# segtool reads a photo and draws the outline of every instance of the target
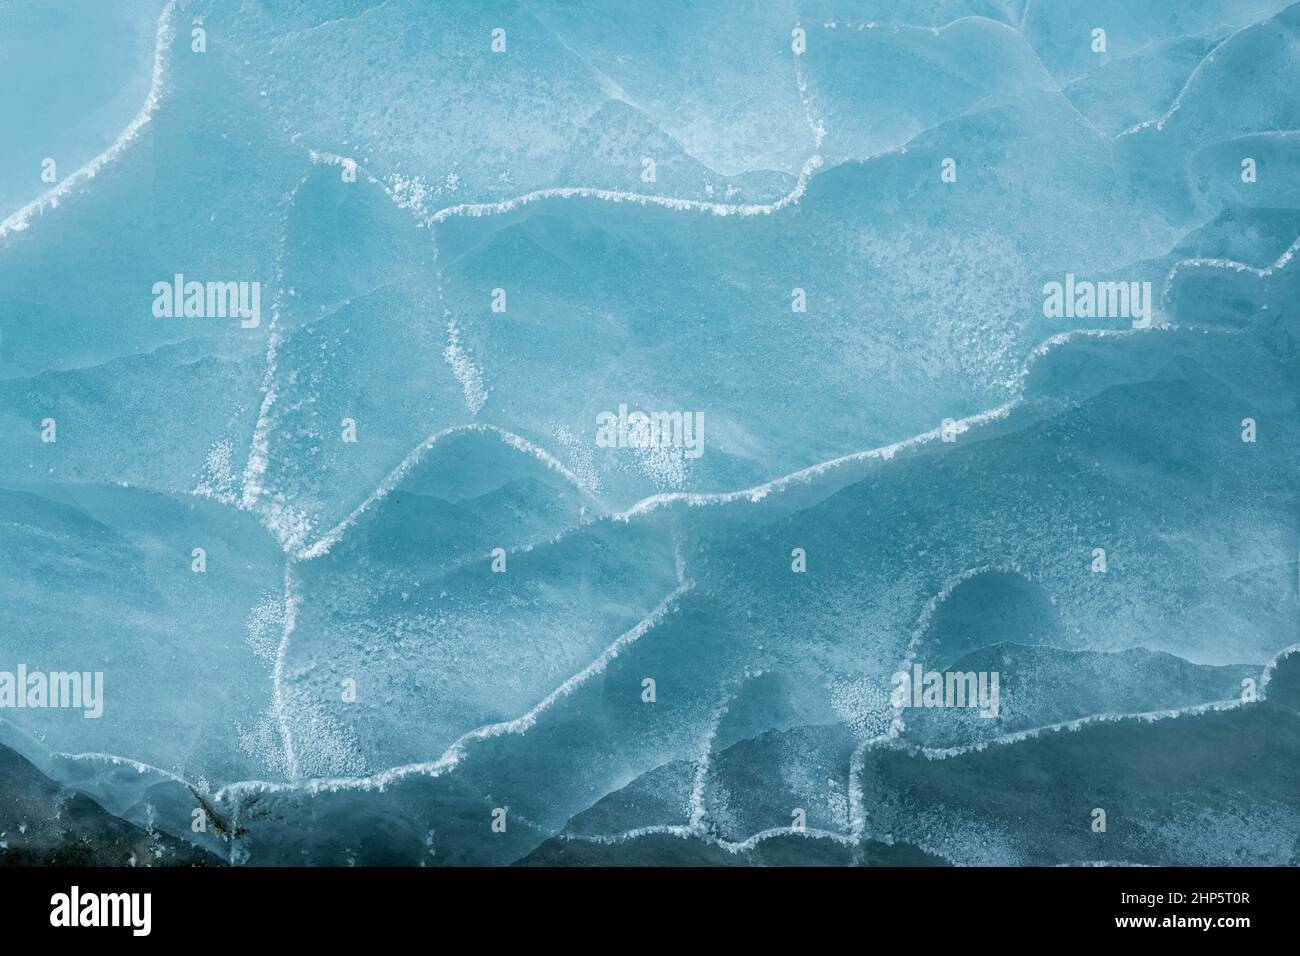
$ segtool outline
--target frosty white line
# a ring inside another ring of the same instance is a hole
[[[443,317],[446,322],[447,345],[442,356],[461,385],[467,408],[471,415],[477,415],[488,399],[489,389],[484,383],[482,370],[476,365],[468,351],[461,345],[459,324],[446,303],[443,288],[443,275],[439,266],[435,275],[435,288],[438,301],[442,305]],[[437,242],[434,235],[433,256],[436,267],[439,254]]]
[[[283,293],[284,259],[288,225],[286,213],[285,232],[279,247],[275,269],[276,294],[272,304],[271,318],[267,330],[267,347],[265,369],[261,389],[263,397],[244,471],[241,506],[251,511],[264,490],[261,483],[269,464],[269,434],[271,426],[271,411],[277,399],[275,380],[278,374],[278,351],[284,339],[279,324]],[[290,208],[308,177],[302,176],[288,197],[287,204]]]
[[[531,455],[572,483],[585,497],[591,497],[578,477],[546,450],[513,433],[494,425],[483,423],[469,423],[445,428],[426,438],[398,464],[371,494],[337,525],[313,544],[300,550],[296,556],[298,560],[310,560],[327,553],[364,512],[392,491],[402,479],[437,442],[450,435],[474,432],[497,435],[504,442],[517,450]]]
[[[1267,663],[1262,671],[1257,690],[1257,701],[1250,702],[1240,699],[1215,701],[1183,707],[1136,713],[1104,713],[1090,715],[1059,723],[1021,730],[972,744],[943,748],[929,747],[900,741],[892,746],[907,753],[923,755],[932,760],[949,758],[983,750],[993,746],[1002,746],[1036,738],[1047,733],[1074,732],[1093,723],[1135,721],[1147,723],[1206,713],[1232,710],[1255,705],[1266,700],[1268,685],[1279,663],[1285,658],[1300,651],[1300,642],[1279,650]]]
[[[887,445],[853,453],[815,464],[762,484],[735,491],[708,493],[671,492],[659,493],[640,500],[627,509],[610,516],[611,520],[627,521],[671,503],[684,502],[691,506],[703,506],[745,500],[756,503],[794,483],[807,483],[824,473],[846,464],[878,458],[887,461],[903,450],[942,437],[943,427],[939,427]],[[530,453],[561,473],[585,494],[586,490],[577,477],[548,452],[523,438],[494,425],[471,423],[441,430],[428,438],[413,450],[365,501],[346,518],[314,544],[299,551],[297,560],[309,560],[328,552],[362,513],[390,492],[430,446],[445,436],[461,431],[492,431],[522,451]],[[1013,382],[1021,383],[1028,372],[1028,364],[1076,336],[1099,337],[1132,335],[1150,331],[1174,331],[1179,327],[1166,325],[1143,329],[1081,329],[1052,336],[1034,349]],[[958,435],[980,425],[1005,418],[1024,401],[1021,396],[994,408],[956,421],[953,426]]]
[[[731,690],[710,722],[696,766],[689,802],[690,812],[689,827],[692,833],[705,833],[704,820],[707,814],[704,802],[713,749],[713,744],[722,720],[729,711],[731,704],[739,690]],[[761,676],[763,671],[745,675],[750,679]]]
[[[893,705],[894,714],[886,731],[865,739],[854,748],[850,760],[847,794],[849,809],[850,834],[860,843],[866,833],[866,813],[860,780],[867,753],[876,747],[899,738],[905,729],[904,708]],[[948,580],[925,604],[912,631],[903,659],[898,669],[904,671],[911,670],[922,637],[925,633],[934,614],[961,583],[989,570],[1006,570],[1028,575],[1016,565],[993,565],[989,564],[966,569]]]
[[[279,730],[284,750],[286,773],[292,781],[299,777],[299,768],[283,693],[283,679],[290,639],[295,628],[297,612],[302,600],[293,593],[293,561],[290,557],[285,563],[284,584],[284,615],[281,639],[278,646],[272,676],[272,696],[271,709]]]
[[[798,202],[806,190],[809,179],[823,163],[822,156],[814,155],[804,164],[795,186],[786,196],[767,204],[729,204],[588,187],[553,187],[534,191],[511,199],[495,202],[456,205],[442,209],[433,215],[431,222],[437,223],[453,216],[479,217],[507,213],[523,205],[554,198],[589,198],[612,202],[625,202],[643,205],[653,205],[681,211],[696,210],[719,216],[737,215],[742,216],[769,215]]]
[[[1218,53],[1239,36],[1247,32],[1277,19],[1278,15],[1286,9],[1284,4],[1281,9],[1268,16],[1239,28],[1220,41],[1202,58],[1191,72],[1168,109],[1160,118],[1141,122],[1120,132],[1115,139],[1138,132],[1143,129],[1154,126],[1157,131],[1162,131],[1165,125],[1181,107],[1184,96],[1207,65],[1213,63]]]
[[[1183,267],[1220,269],[1252,274],[1258,278],[1267,278],[1290,263],[1300,248],[1300,237],[1299,235],[1272,264],[1261,269],[1235,260],[1212,258],[1189,258],[1180,260],[1173,265],[1166,277],[1162,290],[1162,302],[1166,300],[1178,273]]]
[[[849,454],[813,465],[765,483],[736,491],[711,493],[668,492],[652,495],[637,502],[629,508],[612,516],[613,520],[625,521],[673,502],[685,502],[691,506],[719,504],[743,500],[757,503],[774,491],[781,491],[791,484],[808,482],[827,471],[848,463],[876,458],[888,460],[900,451],[911,446],[922,444],[941,437],[942,425],[934,429],[888,445]],[[1021,402],[1019,398],[955,422],[958,434],[980,424],[1007,417]]]
[[[754,834],[742,841],[730,841],[696,829],[692,826],[674,825],[650,825],[612,834],[585,834],[563,833],[557,834],[558,838],[573,842],[585,842],[607,845],[616,845],[650,835],[668,835],[683,839],[694,837],[733,854],[750,851],[766,840],[776,837],[789,836],[829,839],[842,845],[853,846],[852,838],[836,832],[813,828],[796,831],[788,827],[769,828]]]
[[[796,83],[804,109],[806,122],[814,138],[814,149],[819,151],[824,141],[827,131],[823,116],[819,114],[815,116],[815,111],[812,105],[806,73],[802,63],[802,57],[795,56],[795,69]]]
[[[79,753],[55,752],[50,755],[52,759],[107,763],[112,765],[129,767],[139,774],[154,773],[173,782],[180,784],[197,793],[204,792],[201,788],[172,771],[133,759],[101,752],[85,752]]]
[[[1246,706],[1255,706],[1254,701],[1249,704],[1239,699],[1233,699],[1134,714],[1109,713],[1090,715],[1069,721],[1018,731],[972,744],[943,748],[930,747],[903,742],[893,743],[892,748],[912,755],[922,755],[931,760],[942,760],[984,750],[990,747],[1003,746],[1037,738],[1046,734],[1077,731],[1086,726],[1096,723],[1136,721],[1146,723],[1219,711],[1233,710]]]
[[[57,208],[61,199],[77,187],[92,179],[103,167],[117,158],[138,136],[140,132],[150,121],[160,102],[165,68],[165,55],[174,35],[172,21],[176,0],[169,0],[159,16],[156,35],[151,84],[144,104],[141,109],[107,149],[50,189],[0,222],[0,240],[12,232],[19,232],[28,228],[32,216],[49,208]]]
[[[354,159],[325,151],[311,149],[308,154],[312,162],[340,166],[352,166],[365,175],[370,182],[380,186],[396,205],[419,214],[422,225],[431,226],[455,216],[479,217],[507,213],[521,206],[549,199],[588,198],[611,202],[625,202],[663,207],[681,211],[702,211],[718,216],[738,215],[742,216],[769,215],[798,202],[804,194],[809,180],[825,162],[820,155],[813,155],[804,163],[795,185],[789,193],[771,203],[730,204],[584,186],[548,187],[499,201],[459,204],[442,208],[430,215],[420,204],[399,198],[390,187]]]
[[[566,680],[526,713],[512,720],[481,726],[463,734],[434,761],[413,763],[393,768],[368,777],[315,779],[293,784],[278,784],[261,781],[245,781],[225,786],[214,795],[217,800],[244,792],[273,792],[303,790],[311,794],[344,790],[360,790],[381,789],[406,777],[420,775],[436,777],[455,768],[464,757],[466,745],[473,741],[509,734],[522,734],[535,725],[540,716],[557,701],[570,695],[590,678],[603,672],[614,658],[658,624],[681,596],[689,592],[691,585],[683,583],[672,591],[640,622],[614,640],[594,661]]]
[[[943,425],[887,445],[848,454],[812,465],[764,483],[736,491],[708,493],[668,492],[654,494],[611,516],[613,520],[627,521],[636,516],[676,502],[684,502],[693,507],[747,500],[755,504],[774,492],[783,491],[792,484],[808,482],[826,472],[847,464],[873,459],[890,460],[901,451],[942,438]],[[1076,337],[1097,337],[1126,336],[1152,331],[1226,331],[1218,329],[1208,330],[1166,324],[1145,329],[1079,329],[1053,335],[1031,351],[1022,370],[1010,381],[1021,386],[1028,374],[1030,364],[1054,348]],[[955,421],[951,427],[960,435],[975,427],[1006,418],[1024,402],[1022,395],[993,408]]]

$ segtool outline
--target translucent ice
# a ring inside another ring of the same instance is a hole
[[[36,820],[26,841],[0,843],[0,862],[81,852],[112,864],[126,845],[148,862],[260,864],[1295,864],[1300,818],[1296,738],[1300,287],[1300,6],[1273,0],[1091,4],[1005,0],[672,4],[174,1],[80,6],[0,4],[0,823]],[[1097,808],[1122,808],[1127,826],[1096,829]]]

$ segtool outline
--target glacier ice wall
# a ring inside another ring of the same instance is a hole
[[[672,4],[167,0],[89,6],[19,0],[0,7],[0,756],[0,862],[64,859],[72,841],[156,863],[613,865],[1292,864],[1300,862],[1299,531],[1300,5],[1271,0],[1062,3],[1004,0]],[[70,800],[96,806],[80,832],[59,821]]]

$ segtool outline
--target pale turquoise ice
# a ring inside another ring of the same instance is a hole
[[[1300,823],[1294,648],[1300,623],[1298,271],[1300,267],[1300,3],[936,0],[769,3],[452,2],[0,2],[0,669],[103,671],[104,717],[50,709],[0,710],[0,741],[125,818],[195,841],[232,863],[841,862],[1295,864]],[[891,675],[912,665],[1002,674],[1000,717],[893,707]],[[596,417],[620,407],[703,413],[702,456],[601,446]],[[1153,320],[1044,317],[1044,285],[1066,277],[1151,283]],[[175,276],[260,284],[259,320],[155,317],[153,285]],[[1094,840],[1087,812],[1101,804],[1127,823]],[[197,805],[223,824],[192,834]],[[43,158],[57,159],[57,183],[40,181]]]

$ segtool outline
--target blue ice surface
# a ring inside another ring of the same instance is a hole
[[[124,819],[237,864],[1284,864],[1300,863],[1299,500],[1300,6],[1268,0],[1053,2],[982,0],[672,4],[580,2],[9,2],[0,11],[0,745]],[[17,706],[21,673],[102,675],[102,715],[71,706]],[[927,677],[999,681],[996,709],[921,693]],[[54,838],[0,802],[0,859]]]

